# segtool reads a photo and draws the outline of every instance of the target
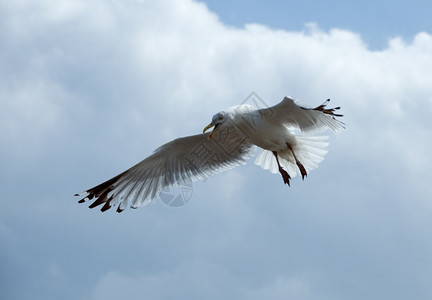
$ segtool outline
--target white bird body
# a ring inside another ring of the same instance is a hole
[[[260,110],[252,105],[243,104],[228,108],[225,112],[227,121],[225,126],[232,126],[237,129],[239,134],[245,135],[249,142],[261,148],[272,151],[279,151],[286,148],[286,143],[289,143],[293,145],[296,143],[295,135],[282,123],[272,122],[272,118],[265,118],[260,114]],[[223,123],[220,128],[223,128]]]
[[[323,160],[326,153],[327,137],[313,135],[328,128],[339,132],[343,127],[343,123],[334,118],[342,116],[333,112],[340,108],[326,109],[325,107],[329,100],[315,108],[305,108],[296,104],[293,99],[286,97],[278,104],[269,108],[261,109],[245,104],[232,107],[213,116],[212,121],[204,130],[202,134],[176,139],[156,149],[154,153],[133,167],[105,182],[78,195],[87,194],[79,203],[96,198],[89,208],[103,204],[102,212],[117,204],[117,211],[121,212],[128,206],[135,208],[148,203],[157,198],[164,188],[191,180],[199,180],[243,163],[253,155],[254,145],[262,148],[255,161],[258,165],[275,173],[280,172],[285,184],[290,184],[290,179],[299,173],[304,180],[309,170],[317,167],[319,162]],[[211,133],[204,133],[210,127],[215,127]]]
[[[261,118],[257,124],[255,128],[255,134],[251,135],[250,140],[252,143],[261,148],[272,151],[281,151],[286,149],[286,144],[290,144],[292,146],[296,146],[296,139],[294,134],[287,127],[282,124],[276,124],[267,120],[269,119]],[[260,135],[264,138],[259,138]]]

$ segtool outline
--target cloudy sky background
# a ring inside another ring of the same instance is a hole
[[[179,299],[429,299],[432,295],[432,204],[431,179],[432,53],[431,4],[424,1],[374,2],[329,1],[325,6],[308,0],[304,4],[274,1],[210,1],[206,3],[186,0],[142,1],[16,1],[0,1],[0,170],[2,194],[0,216],[0,298],[11,299]],[[193,198],[182,208],[171,208],[160,202],[120,214],[90,209],[77,203],[73,194],[100,183],[143,159],[159,146],[175,137],[199,133],[216,112],[242,102],[254,90],[267,105],[277,104],[286,94],[312,106],[331,98],[334,105],[341,105],[347,129],[339,135],[332,134],[327,158],[303,182],[296,176],[289,189],[279,176],[257,167],[253,162],[193,185]]]

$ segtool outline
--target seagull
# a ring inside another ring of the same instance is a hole
[[[308,108],[289,97],[285,97],[280,103],[271,107],[261,109],[247,104],[243,104],[231,107],[214,115],[210,124],[204,128],[203,133],[195,135],[178,138],[159,147],[149,156],[131,168],[108,180],[75,196],[84,196],[79,202],[93,201],[88,208],[93,208],[100,205],[102,213],[116,205],[118,213],[129,207],[134,209],[147,204],[157,199],[165,188],[207,178],[207,177],[245,163],[255,152],[256,147],[262,148],[255,161],[256,164],[273,173],[280,173],[284,184],[290,186],[290,180],[298,174],[304,179],[310,170],[316,168],[323,159],[328,145],[327,136],[317,135],[328,128],[336,133],[344,129],[344,123],[336,118],[344,116],[335,112],[341,107],[327,108],[330,98],[316,108]],[[213,128],[211,132],[206,131]]]

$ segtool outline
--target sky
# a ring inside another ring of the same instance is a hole
[[[432,194],[430,184],[432,129],[427,125],[432,115],[432,53],[431,4],[424,1],[341,2],[239,1],[210,1],[172,0],[150,1],[21,0],[0,2],[0,170],[2,194],[0,216],[0,298],[9,299],[204,299],[429,299],[432,295]],[[216,112],[244,101],[270,107],[289,95],[312,107],[330,97],[332,105],[341,106],[346,129],[338,134],[330,133],[330,145],[325,160],[302,181],[297,175],[288,188],[279,176],[255,165],[251,159],[247,164],[193,184],[188,203],[175,208],[158,201],[135,210],[101,212],[78,203],[73,195],[116,175],[148,156],[155,148],[177,137],[200,133]]]

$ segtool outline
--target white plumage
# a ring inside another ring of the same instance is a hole
[[[157,199],[164,188],[174,185],[206,178],[214,174],[242,164],[253,155],[255,146],[262,148],[255,161],[257,165],[274,173],[280,172],[285,184],[290,184],[290,179],[299,173],[303,178],[323,160],[328,145],[326,136],[315,136],[328,128],[336,132],[343,129],[343,123],[335,118],[343,116],[335,113],[339,108],[326,109],[329,100],[315,108],[305,108],[295,103],[293,99],[286,97],[280,103],[272,107],[261,109],[245,104],[232,107],[213,116],[212,122],[205,128],[202,134],[179,138],[161,146],[151,155],[136,165],[122,173],[76,196],[86,194],[79,202],[94,200],[90,208],[103,204],[102,211],[117,205],[117,211],[121,212],[128,207],[136,208]],[[215,127],[211,133],[204,132],[211,127]]]

